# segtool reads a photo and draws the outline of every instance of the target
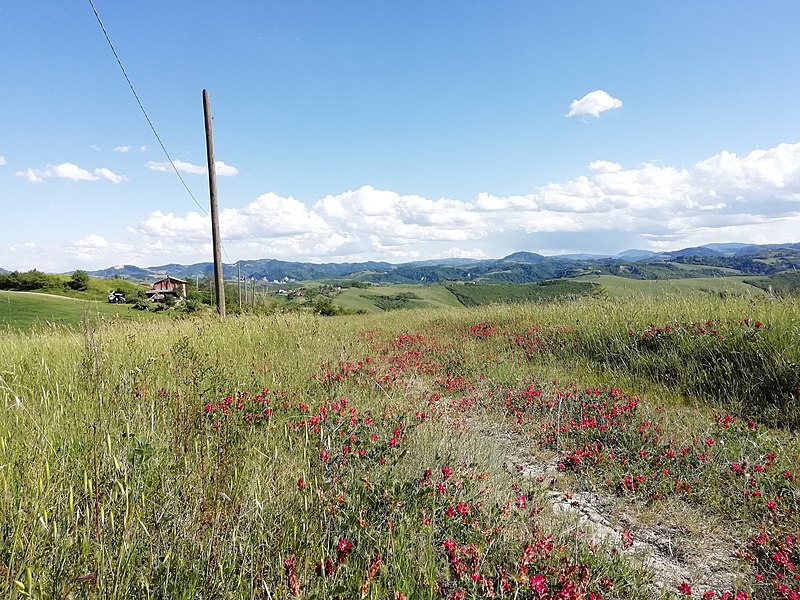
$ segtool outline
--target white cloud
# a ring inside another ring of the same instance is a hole
[[[6,165],[7,163],[7,162],[4,156],[2,155],[0,155],[0,166]]]
[[[463,248],[452,248],[441,253],[440,258],[459,258],[482,259],[486,259],[491,258],[485,251],[479,248],[473,248],[469,249]]]
[[[588,166],[590,170],[600,173],[616,173],[622,170],[622,166],[618,163],[611,162],[602,160],[596,160],[591,162],[590,162]]]
[[[628,246],[626,240],[653,248],[666,244],[675,247],[715,241],[792,241],[800,230],[800,143],[782,145],[740,156],[723,151],[684,170],[650,163],[630,168],[603,159],[590,162],[586,175],[544,185],[528,194],[504,197],[482,192],[470,201],[401,194],[368,186],[324,197],[309,206],[294,198],[268,193],[242,207],[222,210],[221,228],[228,255],[322,261],[371,259],[401,261],[420,258],[497,256],[520,249],[548,252],[548,248],[566,249],[565,238],[580,251],[608,252],[606,247],[592,247],[591,240],[600,238]],[[166,252],[196,253],[210,245],[210,219],[193,211],[183,215],[154,212],[136,229],[145,247],[162,240]]]
[[[208,237],[210,230],[210,219],[194,211],[190,212],[184,217],[178,217],[172,213],[164,213],[160,211],[154,211],[139,226],[138,230],[145,238],[162,239],[179,239],[183,241],[202,241]]]
[[[203,165],[198,165],[177,159],[172,162],[176,170],[194,174],[202,175],[207,174],[207,167]],[[238,174],[238,169],[221,161],[215,161],[216,174],[219,176],[234,176]],[[149,161],[146,166],[152,170],[162,172],[172,172],[173,168],[168,161],[162,162]]]
[[[119,183],[126,180],[126,177],[116,174],[110,170],[106,168],[98,168],[94,170],[94,174],[98,177],[109,181],[113,183]]]
[[[119,183],[128,179],[124,176],[118,175],[109,169],[105,168],[97,168],[91,172],[74,164],[69,162],[65,162],[58,165],[47,165],[45,169],[37,169],[29,168],[25,170],[16,172],[15,174],[25,178],[32,183],[40,183],[46,178],[62,178],[74,181],[93,181],[104,179],[114,183]]]
[[[604,160],[591,161],[585,173],[565,181],[548,183],[524,195],[504,196],[482,193],[469,200],[434,199],[366,186],[321,198],[310,204],[269,192],[242,206],[225,208],[219,217],[228,261],[240,258],[273,258],[319,262],[375,260],[403,261],[447,257],[498,257],[520,249],[550,254],[556,252],[613,252],[632,247],[665,250],[713,242],[737,241],[754,243],[800,241],[800,142],[738,155],[725,150],[685,168],[649,163],[630,167]],[[40,268],[47,268],[47,261],[65,261],[56,271],[127,263],[150,266],[167,262],[195,262],[211,260],[210,218],[197,212],[177,213],[156,210],[129,231],[126,239],[95,233],[62,248],[42,246],[28,249],[18,244],[12,251],[0,249],[0,264],[6,268],[32,264],[21,257],[39,260]],[[62,174],[81,174],[62,168]]]
[[[588,93],[582,98],[571,103],[566,117],[570,117],[580,115],[592,115],[599,118],[600,113],[610,110],[622,107],[623,105],[622,101],[613,97],[604,90],[597,90]]]
[[[76,246],[89,250],[101,250],[106,249],[109,245],[108,241],[101,236],[94,234],[90,234],[76,243]]]
[[[130,146],[124,145],[120,145],[122,146],[118,146],[113,149],[114,152],[122,153],[126,153],[130,152],[131,148]]]
[[[14,244],[8,248],[12,252],[17,252],[21,251],[23,252],[33,250],[37,248],[37,244],[32,242],[27,242],[23,243]]]

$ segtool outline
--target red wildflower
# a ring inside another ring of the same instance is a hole
[[[334,571],[334,565],[329,559],[325,559],[324,562],[317,561],[315,569],[316,575],[322,577],[326,577],[332,575]]]
[[[539,597],[543,597],[547,595],[549,590],[546,578],[540,575],[536,575],[534,576],[530,576],[529,581],[529,585],[530,589],[534,591]]]
[[[299,596],[301,592],[298,580],[296,574],[296,558],[294,554],[291,554],[284,562],[284,567],[287,580],[287,585],[289,593],[294,596]]]
[[[627,549],[632,547],[634,542],[634,535],[629,531],[625,530],[621,532],[621,535],[623,548]]]
[[[686,596],[691,596],[691,588],[687,582],[683,581],[677,586],[678,591],[681,593]]]
[[[360,589],[360,595],[362,599],[367,596],[369,592],[369,586],[374,580],[380,568],[382,559],[381,555],[376,555],[372,560],[368,569],[367,576]]]
[[[344,537],[340,537],[337,544],[337,548],[338,562],[340,563],[345,560],[352,549],[353,543],[345,538]]]

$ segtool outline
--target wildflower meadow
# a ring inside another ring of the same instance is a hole
[[[86,323],[81,330],[49,327],[22,333],[4,331],[0,344],[0,593],[7,598],[370,598],[409,599],[523,598],[540,600],[633,598],[800,599],[800,442],[800,312],[795,301],[710,297],[701,301],[586,298],[565,302],[327,317],[298,313],[230,317],[223,321],[205,316],[163,321]]]

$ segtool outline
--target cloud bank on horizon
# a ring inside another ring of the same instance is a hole
[[[714,242],[733,241],[756,243],[797,241],[800,224],[800,142],[754,150],[742,156],[724,150],[686,169],[649,163],[627,168],[615,162],[596,160],[587,165],[587,173],[566,181],[549,183],[521,196],[499,196],[484,192],[469,200],[443,198],[433,199],[365,186],[337,194],[329,194],[308,205],[295,198],[268,192],[243,206],[224,208],[219,216],[227,260],[266,258],[320,262],[379,260],[401,262],[423,258],[467,257],[476,258],[498,257],[519,249],[552,254],[575,251],[609,251],[597,245],[615,243],[614,252],[631,247],[665,250]],[[152,266],[169,262],[203,262],[211,259],[210,218],[193,211],[180,214],[155,210],[129,231],[126,241],[110,241],[95,232],[58,251],[59,263],[46,263],[56,249],[21,243],[0,253],[0,266],[19,252],[36,257],[38,269],[100,268],[122,263]]]

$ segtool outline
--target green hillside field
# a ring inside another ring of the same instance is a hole
[[[85,320],[118,319],[128,320],[147,318],[153,314],[133,310],[129,304],[121,305],[92,300],[85,300],[42,293],[0,291],[0,328],[8,327],[25,330],[40,326],[54,325],[75,327]]]
[[[355,311],[374,312],[382,312],[386,310],[380,306],[387,306],[386,299],[397,298],[401,300],[403,296],[415,296],[415,298],[408,297],[406,302],[400,302],[403,308],[457,307],[461,305],[458,300],[446,287],[437,285],[391,285],[387,286],[372,286],[368,288],[347,288],[335,298],[334,303],[339,306]]]
[[[765,295],[764,291],[744,282],[745,276],[711,277],[675,279],[641,280],[609,275],[589,275],[578,278],[579,280],[596,283],[602,286],[611,297],[640,297],[651,298],[667,296],[702,296],[712,294],[724,294],[759,297]]]

